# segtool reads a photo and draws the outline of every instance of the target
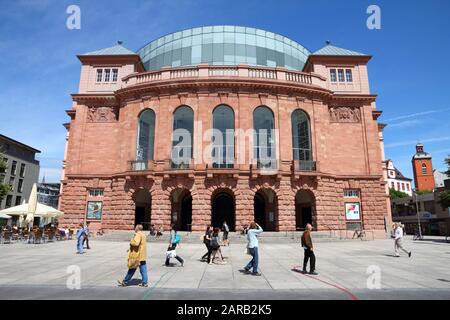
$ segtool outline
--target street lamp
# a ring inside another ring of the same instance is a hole
[[[416,209],[418,222],[419,235],[419,239],[422,239],[422,233],[421,229],[420,214],[418,204],[418,197],[417,190],[415,189],[413,189],[413,193],[415,200]]]

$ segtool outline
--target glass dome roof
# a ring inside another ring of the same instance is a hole
[[[302,69],[310,53],[304,46],[284,36],[260,29],[236,26],[204,26],[180,31],[166,35],[147,44],[138,51],[146,70],[157,70],[164,66],[176,67],[202,64],[221,65],[232,65],[245,64],[257,66],[280,67],[296,70]]]

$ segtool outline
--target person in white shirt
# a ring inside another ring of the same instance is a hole
[[[410,258],[411,256],[411,251],[407,251],[403,246],[403,229],[400,225],[399,223],[395,223],[394,226],[395,227],[394,231],[395,251],[395,256],[398,257],[400,256],[399,252],[399,248],[400,249],[406,253]]]

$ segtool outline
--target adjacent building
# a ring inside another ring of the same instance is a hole
[[[406,231],[411,234],[416,233],[418,229],[419,221],[422,229],[422,233],[432,235],[450,235],[450,208],[443,208],[439,202],[440,193],[444,191],[450,190],[450,180],[446,174],[433,169],[432,162],[432,156],[424,151],[424,146],[421,144],[416,144],[416,154],[413,156],[412,161],[416,190],[424,193],[419,192],[419,195],[413,194],[409,197],[400,198],[391,200],[391,208],[393,220],[402,222],[406,227]]]
[[[389,188],[398,191],[400,191],[409,195],[410,196],[412,196],[412,179],[405,177],[394,165],[393,161],[389,159],[389,160],[386,161],[387,170],[388,184]]]
[[[43,181],[43,182],[37,184],[37,186],[38,202],[51,207],[58,209],[59,200],[60,188],[60,183],[47,183]]]
[[[135,223],[162,225],[167,228],[173,223],[181,230],[203,231],[208,224],[219,226],[226,220],[231,230],[239,230],[255,219],[266,231],[296,231],[311,222],[318,231],[364,229],[373,231],[375,236],[384,237],[390,216],[390,211],[382,142],[382,125],[377,120],[382,113],[376,107],[376,96],[370,89],[367,65],[371,59],[369,55],[328,44],[313,53],[296,41],[266,30],[236,26],[206,26],[172,33],[150,42],[136,52],[127,49],[120,42],[115,46],[79,55],[81,72],[78,92],[72,95],[73,105],[67,112],[71,122],[66,123],[67,139],[62,181],[60,209],[65,212],[64,223],[73,227],[86,220],[91,222],[91,227],[107,230],[132,230]]]
[[[36,160],[36,154],[41,152],[34,148],[8,137],[0,134],[0,150],[7,164],[6,172],[0,174],[0,178],[11,186],[12,190],[0,203],[0,210],[14,206],[19,205],[28,200],[33,184],[38,182],[39,172],[39,161]]]
[[[434,173],[433,171],[432,158],[430,154],[424,151],[424,145],[420,143],[416,145],[416,153],[412,159],[412,165],[413,169],[414,179],[415,186],[417,191],[433,191],[435,187]]]

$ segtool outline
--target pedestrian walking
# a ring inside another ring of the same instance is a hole
[[[307,223],[305,230],[302,235],[301,240],[301,244],[304,249],[304,250],[303,273],[307,273],[307,268],[308,260],[310,260],[310,270],[309,274],[313,275],[317,275],[319,274],[315,272],[315,268],[316,258],[314,252],[314,250],[311,237],[311,232],[313,228],[311,224]]]
[[[400,249],[406,253],[410,258],[412,253],[411,251],[407,251],[403,246],[403,230],[402,226],[398,223],[395,223],[394,237],[395,245],[394,244],[395,250],[395,255],[396,257],[400,257],[399,250]]]
[[[221,264],[226,263],[224,260],[220,247],[220,229],[215,227],[212,235],[211,238],[211,249],[212,253],[211,254],[212,258],[210,259],[208,263],[211,264],[215,259],[218,254],[219,254],[220,258],[220,262]]]
[[[179,243],[180,243],[181,239],[177,232],[175,224],[172,224],[171,227],[169,245],[168,250],[166,254],[166,259],[165,264],[166,266],[170,266],[170,258],[174,258],[179,261],[182,267],[184,266],[184,261],[176,252],[176,248]]]
[[[86,243],[86,249],[90,249],[89,242],[89,232],[90,234],[89,227],[90,223],[89,220],[86,224],[85,229],[85,234],[83,240],[83,246],[84,248],[84,243]]]
[[[118,281],[119,286],[124,287],[128,285],[132,278],[138,266],[140,271],[142,282],[138,285],[141,287],[148,287],[148,277],[146,261],[147,256],[146,243],[146,235],[142,232],[143,228],[142,224],[138,224],[135,228],[135,233],[133,237],[130,242],[130,248],[128,251],[128,271],[125,277],[122,281]]]
[[[203,260],[207,259],[208,264],[210,262],[212,250],[211,247],[212,226],[208,226],[203,237],[203,242],[205,245],[207,249],[207,252],[202,256],[201,260]]]
[[[224,221],[223,224],[222,228],[223,230],[223,237],[222,242],[224,246],[229,246],[229,242],[228,238],[229,232],[229,227],[226,221]]]
[[[77,244],[77,254],[84,254],[83,242],[84,240],[86,230],[83,223],[80,223],[79,225],[79,229],[78,229],[76,234]]]
[[[252,268],[252,275],[261,276],[261,273],[258,272],[258,263],[259,258],[258,247],[259,245],[257,236],[263,232],[263,230],[257,223],[253,221],[247,230],[247,238],[248,242],[247,247],[248,253],[252,256],[252,260],[244,267],[245,272],[249,273]]]

